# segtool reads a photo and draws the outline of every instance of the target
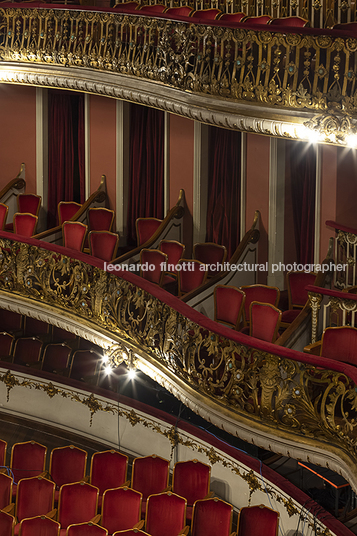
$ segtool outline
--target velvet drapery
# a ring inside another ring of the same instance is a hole
[[[241,133],[219,128],[211,127],[209,135],[209,159],[208,192],[206,238],[206,242],[213,242],[224,245],[227,249],[227,259],[229,260],[239,244],[240,238],[240,181],[241,159]]]
[[[130,113],[130,137],[129,160],[129,192],[127,222],[128,245],[136,245],[136,237],[135,222],[138,217],[155,217],[160,219],[164,218],[164,112],[143,106],[131,104]]]
[[[84,94],[78,93],[74,94],[58,90],[48,90],[48,219],[47,224],[49,229],[57,224],[57,206],[60,201],[74,201],[83,203],[85,196],[85,176],[84,123]]]

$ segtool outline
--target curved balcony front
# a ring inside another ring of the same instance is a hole
[[[207,21],[185,17],[168,18],[165,14],[152,16],[137,11],[120,13],[120,9],[66,8],[42,4],[36,7],[18,4],[3,4],[0,11],[0,82],[62,88],[99,94],[143,104],[210,124],[238,130],[294,139],[315,139],[339,145],[349,144],[356,132],[353,116],[357,109],[355,93],[357,40],[352,30],[260,26],[248,23],[228,24],[222,21]]]

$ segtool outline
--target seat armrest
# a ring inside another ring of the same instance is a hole
[[[208,499],[213,497],[214,496],[214,492],[212,491],[211,491],[204,497],[204,499]]]
[[[307,353],[318,356],[320,355],[321,347],[321,340],[316,342],[305,346],[303,350],[305,354],[306,353]]]
[[[171,491],[171,486],[167,486],[163,491],[162,493],[166,492]]]
[[[123,483],[120,487],[130,487],[131,482],[132,481],[128,480],[127,481]]]
[[[140,520],[139,522],[134,525],[133,529],[138,529],[140,530],[142,528],[144,524],[144,520]]]
[[[10,503],[10,504],[6,506],[1,510],[4,512],[9,514],[14,515],[15,509],[15,503]]]
[[[55,518],[57,513],[57,509],[56,508],[52,510],[47,513],[46,512],[46,517],[50,517],[48,518],[53,519]]]
[[[178,536],[185,535],[183,536],[187,536],[189,531],[189,527],[190,528],[187,524],[181,532],[180,532]]]

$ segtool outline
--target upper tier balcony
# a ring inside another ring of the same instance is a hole
[[[356,30],[349,25],[338,28],[325,27],[354,20],[355,14],[351,7],[334,9],[332,5],[312,6],[291,11],[281,3],[279,10],[274,4],[265,10],[271,17],[297,15],[307,18],[310,27],[302,27],[303,21],[299,19],[277,19],[269,24],[258,24],[258,18],[236,23],[228,19],[208,20],[204,12],[196,18],[149,11],[145,9],[109,8],[85,6],[63,6],[52,4],[2,4],[0,12],[0,82],[69,89],[104,95],[147,105],[206,123],[247,132],[255,132],[292,139],[314,140],[341,145],[356,145],[357,140],[354,116],[356,109]],[[239,6],[246,12],[260,14],[257,5]]]

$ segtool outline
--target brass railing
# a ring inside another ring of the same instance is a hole
[[[341,265],[342,269],[334,272],[334,286],[338,289],[345,289],[357,285],[357,274],[356,270],[357,266],[357,229],[350,228],[333,221],[327,221],[326,225],[335,229],[336,235],[334,239],[334,249],[335,263]]]
[[[196,94],[217,97],[224,101],[264,104],[272,107],[323,112],[328,109],[352,113],[357,112],[356,83],[356,62],[357,40],[341,36],[341,32],[301,29],[296,33],[280,33],[269,28],[256,32],[243,26],[233,29],[126,14],[57,9],[30,9],[2,8],[0,12],[0,61],[21,62],[46,65],[60,65],[69,67],[74,77],[79,66],[109,73],[123,74]],[[346,131],[343,118],[332,115],[327,126]]]
[[[357,373],[353,367],[321,358],[315,358],[240,335],[209,320],[178,300],[140,278],[125,272],[108,273],[102,270],[97,263],[84,262],[83,258],[70,258],[63,254],[63,248],[53,246],[31,239],[19,242],[3,231],[0,235],[0,294],[3,298],[16,295],[16,307],[23,301],[45,310],[47,315],[52,311],[63,319],[76,317],[76,324],[96,329],[116,341],[111,350],[114,361],[130,360],[130,364],[146,364],[164,372],[166,384],[170,380],[174,386],[180,385],[184,392],[194,392],[196,397],[204,397],[215,411],[221,411],[233,421],[246,423],[301,444],[335,453],[350,466],[352,474],[357,477]]]

